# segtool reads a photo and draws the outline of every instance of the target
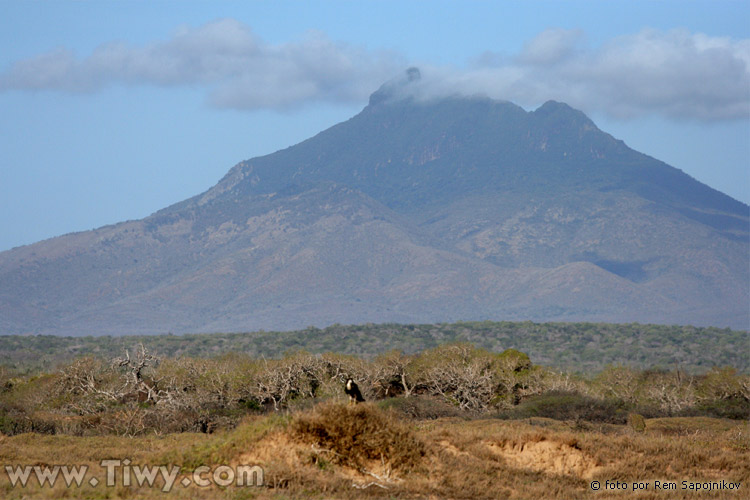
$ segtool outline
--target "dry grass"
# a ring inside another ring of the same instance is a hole
[[[312,411],[300,415],[294,420],[291,429],[295,436],[304,442],[318,445],[332,453],[334,463],[355,467],[363,467],[366,462],[372,460],[379,460],[394,469],[408,470],[419,464],[425,454],[425,447],[412,430],[390,412],[384,412],[371,404],[347,405],[333,402],[321,404]]]
[[[390,498],[627,499],[700,499],[709,498],[750,499],[750,435],[746,422],[704,418],[647,419],[645,432],[635,432],[627,425],[604,424],[584,428],[579,425],[542,418],[508,421],[492,419],[472,420],[445,418],[434,420],[403,420],[373,405],[349,406],[327,403],[289,417],[256,417],[245,421],[235,429],[211,435],[187,433],[133,438],[50,436],[28,434],[0,438],[0,458],[4,464],[98,464],[101,459],[126,458],[141,464],[179,464],[187,471],[200,465],[237,464],[261,465],[265,470],[266,487],[176,487],[172,493],[163,493],[157,488],[90,487],[72,488],[11,487],[6,474],[0,470],[0,498],[24,498],[351,498],[374,497]],[[715,481],[742,482],[740,492],[653,491],[653,481]],[[618,480],[631,486],[634,481],[650,482],[651,490],[640,492],[592,491],[591,481]]]

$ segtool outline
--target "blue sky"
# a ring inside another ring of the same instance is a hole
[[[211,187],[237,162],[290,146],[359,112],[377,86],[412,65],[419,66],[434,92],[480,93],[513,101],[531,111],[548,99],[562,100],[586,112],[600,127],[634,148],[657,158],[746,203],[750,202],[750,2],[743,1],[459,1],[318,1],[228,2],[216,1],[42,2],[0,1],[0,250],[71,232],[142,217]]]

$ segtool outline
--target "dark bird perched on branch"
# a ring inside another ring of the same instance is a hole
[[[349,378],[346,382],[345,389],[345,393],[349,396],[350,400],[350,404],[356,404],[359,402],[363,402],[365,401],[357,385],[353,380],[354,379]]]

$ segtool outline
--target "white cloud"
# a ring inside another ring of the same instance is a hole
[[[683,30],[664,32],[647,29],[636,34],[617,37],[596,48],[585,47],[582,42],[583,34],[577,30],[568,31],[555,29],[543,32],[527,44],[521,54],[511,59],[502,59],[486,54],[459,79],[467,90],[475,92],[484,90],[492,96],[534,105],[549,99],[557,99],[589,111],[602,111],[622,118],[656,113],[678,119],[716,120],[746,118],[750,115],[750,40],[740,40],[696,34]]]
[[[584,32],[577,30],[548,29],[527,43],[519,54],[510,57],[486,52],[466,68],[421,67],[426,78],[416,87],[430,95],[461,92],[485,94],[531,107],[553,98],[590,112],[597,111],[620,117],[656,114],[677,119],[724,120],[750,117],[750,39],[738,40],[679,30],[666,32],[647,29],[635,34],[616,37],[597,47],[587,46]],[[0,90],[38,90],[42,89],[75,92],[92,92],[112,84],[175,86],[197,86],[206,90],[209,102],[216,106],[240,109],[290,108],[314,101],[362,103],[374,89],[407,66],[404,57],[391,52],[378,52],[331,40],[321,33],[310,33],[301,40],[273,45],[258,38],[247,25],[227,18],[195,28],[183,27],[167,40],[136,47],[120,42],[103,44],[83,59],[64,48],[17,62],[0,73]]]
[[[168,86],[197,85],[207,88],[210,102],[214,105],[244,109],[293,107],[313,100],[348,102],[362,101],[383,81],[404,67],[404,61],[394,53],[368,51],[350,45],[334,43],[320,33],[310,33],[303,40],[276,45],[268,44],[253,34],[250,28],[233,19],[223,19],[196,28],[182,27],[168,40],[137,48],[118,41],[101,45],[88,57],[78,60],[70,50],[60,49],[32,58],[17,62],[0,74],[0,90],[57,90],[73,92],[90,92],[115,83]]]
[[[545,30],[526,44],[518,58],[522,62],[533,65],[550,64],[556,64],[574,55],[584,38],[584,33],[580,30],[566,30],[558,28]]]

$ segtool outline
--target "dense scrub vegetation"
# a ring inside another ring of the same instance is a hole
[[[318,402],[344,399],[343,386],[347,377],[355,378],[366,399],[415,418],[433,418],[442,416],[515,418],[546,417],[560,420],[624,424],[635,415],[652,417],[701,415],[739,419],[750,419],[750,378],[731,367],[713,368],[699,375],[677,370],[643,370],[615,364],[586,377],[535,365],[526,354],[512,348],[496,353],[467,343],[449,343],[414,354],[391,350],[372,359],[343,354],[296,352],[274,360],[242,354],[225,354],[210,358],[158,357],[142,345],[111,359],[85,355],[47,373],[22,376],[6,368],[0,369],[0,431],[8,436],[30,431],[54,434],[90,435],[107,434],[134,436],[155,433],[191,431],[206,432],[232,427],[245,415],[302,410]]]
[[[450,342],[469,342],[484,349],[497,352],[511,347],[526,353],[539,364],[568,372],[590,374],[602,370],[605,366],[616,363],[642,369],[653,368],[673,368],[678,364],[683,371],[692,373],[703,372],[715,366],[732,366],[742,373],[750,373],[750,358],[747,354],[747,347],[750,343],[750,332],[725,329],[678,326],[633,324],[497,322],[484,321],[455,323],[411,325],[391,324],[335,325],[322,329],[312,327],[292,332],[268,332],[112,337],[0,336],[0,364],[22,373],[40,373],[81,356],[91,356],[110,359],[141,343],[151,351],[170,358],[184,357],[207,358],[229,353],[249,353],[256,357],[279,358],[289,351],[304,350],[317,354],[333,352],[370,358],[394,349],[413,354]]]

